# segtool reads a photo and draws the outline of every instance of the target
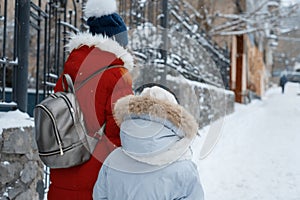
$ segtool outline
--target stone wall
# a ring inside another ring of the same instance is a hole
[[[42,200],[43,198],[44,185],[43,182],[43,165],[40,160],[38,156],[36,143],[34,141],[34,129],[31,127],[27,127],[23,128],[12,128],[4,129],[0,137],[0,200]]]
[[[223,88],[219,88],[206,84],[193,81],[188,81],[185,79],[168,79],[167,86],[175,93],[179,100],[181,105],[185,107],[197,120],[200,128],[202,128],[225,116],[234,112],[234,107],[235,99],[234,92],[226,90]]]
[[[143,67],[145,68],[139,66],[140,69],[135,70],[131,71],[132,76],[134,81],[134,90],[145,85],[155,83],[155,84],[164,85],[172,91],[174,92],[180,103],[184,107],[195,117],[199,124],[199,127],[202,128],[227,115],[234,112],[235,95],[233,91],[226,90],[225,86],[221,87],[216,87],[205,83],[201,83],[196,81],[192,81],[187,79],[177,71],[173,69],[169,68],[166,77],[165,84],[161,79],[162,74],[159,73],[155,67]],[[214,76],[220,76],[216,72]]]

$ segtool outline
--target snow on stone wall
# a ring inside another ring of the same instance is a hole
[[[161,78],[164,74],[159,74],[154,67],[144,66],[146,67],[140,67],[140,72],[139,70],[135,71],[134,76],[134,89],[138,88],[146,84],[153,83],[163,85],[167,87],[173,91],[179,100],[181,105],[187,109],[197,120],[200,128],[210,124],[216,120],[229,114],[234,111],[234,105],[235,99],[234,92],[225,89],[225,88],[213,86],[209,84],[189,80],[185,78],[177,71],[168,67],[165,84]],[[151,76],[147,76],[150,74]]]
[[[184,79],[176,78],[168,76],[167,81],[168,79],[167,86],[172,89],[177,96],[181,104],[195,117],[198,122],[200,129],[210,124],[218,119],[234,112],[234,104],[235,100],[234,93],[230,91],[220,88],[206,84],[193,81],[189,81]]]

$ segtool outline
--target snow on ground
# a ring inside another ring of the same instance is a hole
[[[24,113],[18,110],[14,111],[4,112],[0,112],[0,136],[2,133],[3,129],[18,127],[25,127],[34,126],[34,123],[32,118],[26,113]]]
[[[224,118],[221,136],[215,147],[209,156],[202,160],[198,159],[196,153],[196,160],[198,164],[202,183],[206,194],[206,200],[300,200],[300,111],[300,84],[286,83],[286,94],[281,94],[281,89],[277,87],[269,90],[266,94],[262,101],[254,101],[248,105],[244,105],[236,104],[235,112]],[[199,152],[198,146],[205,137],[196,140],[193,148],[195,152]]]

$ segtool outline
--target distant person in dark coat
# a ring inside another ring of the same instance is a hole
[[[288,81],[287,78],[285,74],[284,74],[280,77],[280,81],[279,85],[281,86],[282,90],[282,95],[284,93],[285,85]]]

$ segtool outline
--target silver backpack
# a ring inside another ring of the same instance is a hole
[[[37,105],[35,107],[34,111],[35,133],[35,137],[38,148],[40,158],[47,167],[54,168],[66,168],[79,165],[89,160],[94,149],[98,141],[99,140],[88,135],[83,115],[80,109],[77,99],[76,99],[74,86],[71,78],[68,74],[64,74],[63,78],[65,79],[68,85],[68,90],[64,92],[57,92],[49,96]],[[105,123],[98,132],[102,137],[105,126]]]

